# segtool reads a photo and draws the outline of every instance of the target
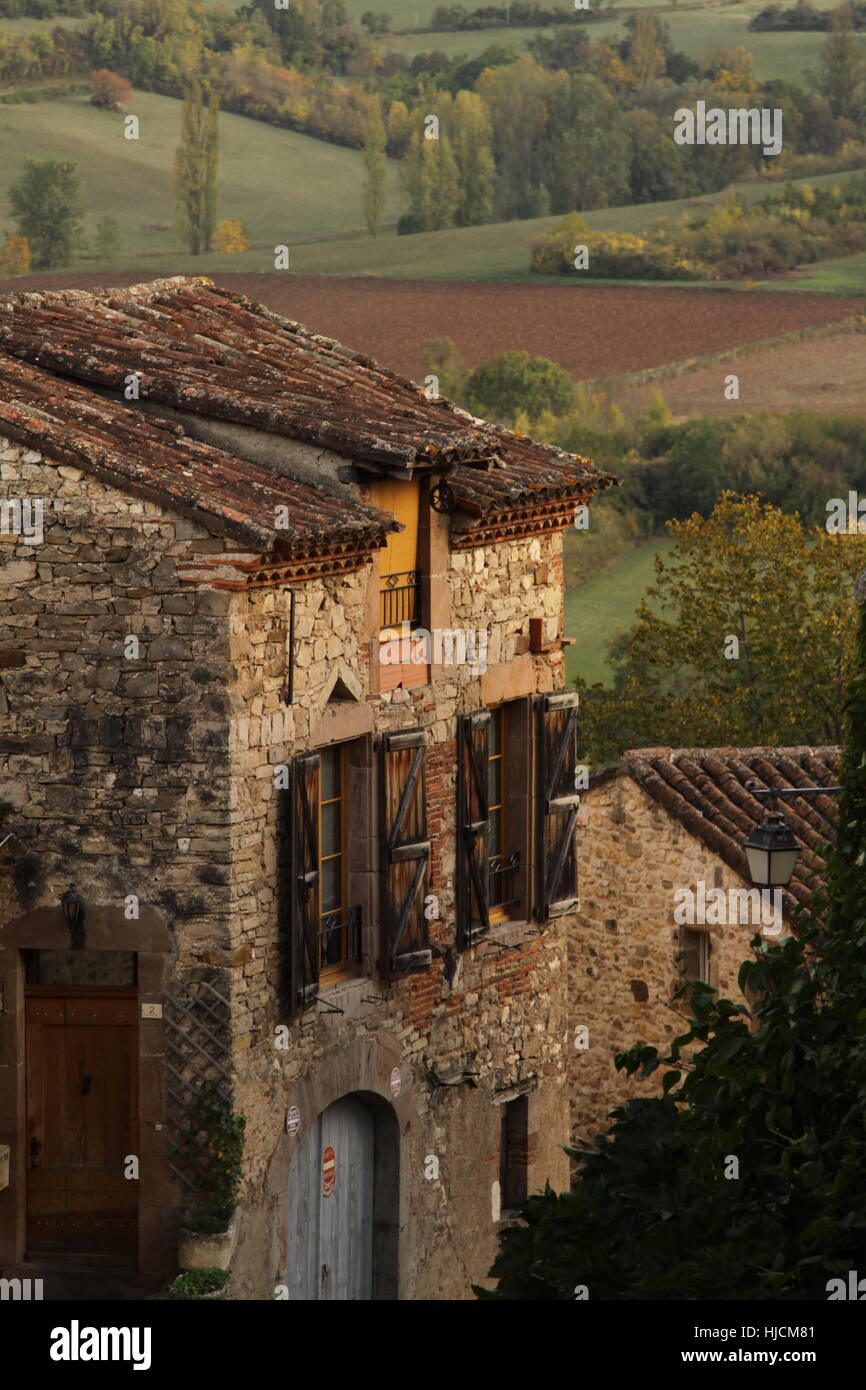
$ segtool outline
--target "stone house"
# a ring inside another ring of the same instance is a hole
[[[745,784],[778,788],[832,786],[838,782],[839,748],[638,749],[591,777],[579,811],[580,910],[569,921],[569,1005],[573,1036],[569,1056],[573,1135],[586,1141],[607,1128],[609,1111],[633,1096],[658,1094],[658,1074],[643,1082],[615,1070],[614,1057],[640,1041],[663,1050],[684,1028],[683,1003],[673,995],[690,980],[703,980],[734,1002],[745,1002],[737,984],[737,974],[756,932],[778,938],[820,880],[826,844],[834,839],[838,800],[833,795],[784,800],[784,815],[803,848],[790,884],[775,901],[752,887],[742,843],[766,811],[766,803],[752,795]]]
[[[463,1299],[490,1268],[499,1217],[527,1191],[566,1181],[568,1140],[566,940],[576,907],[575,696],[564,690],[561,534],[596,490],[614,481],[584,460],[479,421],[364,357],[199,278],[116,291],[25,294],[0,300],[0,729],[2,832],[0,892],[0,1142],[10,1145],[10,1187],[0,1191],[0,1267],[52,1271],[96,1262],[146,1293],[175,1271],[178,1216],[201,1189],[203,1154],[184,1134],[208,1092],[247,1120],[232,1297]]]

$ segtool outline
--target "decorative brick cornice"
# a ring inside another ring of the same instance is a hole
[[[180,562],[177,566],[178,578],[186,582],[204,584],[213,588],[236,590],[258,588],[279,587],[290,583],[321,578],[356,571],[370,561],[372,552],[369,547],[360,548],[348,542],[344,544],[332,544],[326,554],[311,548],[307,554],[294,554],[290,557],[226,553],[201,557],[191,562]]]
[[[480,521],[469,530],[452,529],[450,537],[450,548],[460,550],[564,530],[573,524],[576,505],[589,499],[582,497],[566,498],[500,511],[493,517]]]

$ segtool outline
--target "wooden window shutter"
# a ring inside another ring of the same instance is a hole
[[[292,893],[292,1003],[295,1011],[303,1011],[315,1001],[319,987],[318,949],[319,901],[319,806],[318,785],[320,758],[318,753],[298,755],[293,764],[292,791],[294,816]]]
[[[483,710],[460,716],[458,727],[458,873],[457,880],[458,948],[465,949],[489,931],[488,896],[488,843],[490,828],[488,800],[488,763],[491,716],[489,711]]]
[[[576,826],[580,797],[575,788],[577,765],[577,723],[578,693],[571,691],[543,695],[539,702],[540,845],[539,864],[539,915],[544,921],[575,909],[578,904]]]
[[[426,730],[417,729],[384,734],[382,741],[383,822],[385,833],[382,856],[383,892],[383,909],[385,936],[382,965],[387,975],[428,966],[432,957],[424,908],[430,853],[427,831],[425,770]]]

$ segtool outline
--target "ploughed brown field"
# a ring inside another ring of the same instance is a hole
[[[709,366],[700,366],[675,377],[638,385],[627,382],[612,382],[609,388],[610,397],[624,410],[637,414],[646,409],[654,388],[662,394],[676,421],[698,416],[726,416],[733,411],[746,413],[787,412],[802,408],[821,414],[865,414],[866,406],[866,333],[841,333],[773,345]],[[736,404],[724,399],[724,379],[731,372],[739,377],[739,400]]]
[[[472,367],[508,349],[523,349],[562,364],[579,380],[607,377],[720,351],[866,310],[866,300],[804,293],[732,292],[680,289],[540,285],[497,282],[449,282],[350,277],[218,273],[215,281],[372,357],[418,381],[423,378],[422,351],[430,339],[449,336]],[[0,282],[0,293],[40,289],[126,286],[148,278],[139,273],[78,273],[30,276]]]

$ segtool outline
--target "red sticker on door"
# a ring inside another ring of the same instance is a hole
[[[322,1192],[324,1197],[329,1197],[334,1191],[336,1179],[336,1160],[335,1151],[332,1146],[328,1146],[324,1149],[322,1163]]]

